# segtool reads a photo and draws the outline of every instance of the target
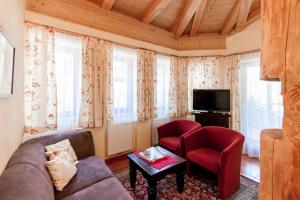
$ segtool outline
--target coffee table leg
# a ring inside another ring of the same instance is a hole
[[[176,176],[177,188],[178,192],[181,193],[184,191],[184,170],[180,170],[176,172]]]
[[[134,163],[130,160],[130,169],[129,173],[130,177],[130,186],[133,188],[135,188],[136,182],[136,170],[137,170]]]
[[[155,181],[148,181],[148,189],[147,187],[148,191],[148,200],[156,200],[157,192],[157,182]]]

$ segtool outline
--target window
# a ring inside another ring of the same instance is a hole
[[[81,81],[82,57],[82,39],[79,37],[72,36],[60,33],[55,33],[55,54],[57,90],[57,125],[59,129],[65,129],[78,127],[79,111],[80,103]]]
[[[259,157],[260,141],[260,133],[262,129],[271,128],[282,128],[283,108],[283,102],[282,97],[280,94],[281,87],[280,82],[276,82],[266,81],[259,80],[260,72],[260,62],[259,55],[255,56],[257,57],[252,58],[242,59],[240,64],[241,72],[241,132],[245,135],[245,139],[244,152],[251,156]]]
[[[168,118],[169,98],[170,70],[170,58],[166,56],[158,55],[157,56],[157,64],[156,62],[157,70],[157,118]]]
[[[137,117],[137,101],[136,103],[137,95],[137,54],[136,50],[131,49],[117,46],[114,46],[113,49],[113,105],[113,118],[115,123],[131,122],[136,121]]]

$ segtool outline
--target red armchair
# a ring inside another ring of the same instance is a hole
[[[217,175],[218,179],[219,196],[222,198],[226,198],[236,190],[240,187],[240,177],[241,159],[242,149],[244,141],[244,136],[238,132],[233,130],[221,127],[209,126],[199,129],[189,134],[184,136],[184,141],[186,153],[186,157],[188,161],[188,173],[191,173],[191,163],[195,164]]]
[[[161,126],[157,128],[158,133],[159,145],[167,149],[176,154],[184,157],[185,153],[183,137],[182,136],[187,134],[201,127],[201,125],[197,122],[196,122],[189,120],[175,120]]]

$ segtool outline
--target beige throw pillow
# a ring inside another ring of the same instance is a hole
[[[52,160],[46,162],[46,167],[47,167],[52,178],[55,186],[58,191],[62,191],[63,189],[69,182],[76,173],[77,170],[74,162],[70,162],[69,160],[61,158],[59,157],[60,156],[56,157]]]
[[[77,157],[70,143],[69,139],[67,139],[51,145],[49,145],[45,147],[48,154],[48,156],[50,156],[50,160],[51,160],[51,156],[50,155],[55,155],[55,153],[61,152],[63,151],[68,153],[75,164],[78,160]]]
[[[69,160],[67,161],[74,163],[74,161],[68,152],[60,150],[52,150],[54,151],[46,152],[46,154],[49,160],[54,160],[56,158],[60,158],[65,160]],[[75,163],[76,165],[76,162]]]

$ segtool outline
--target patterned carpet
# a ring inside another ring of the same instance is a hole
[[[163,179],[158,183],[157,189],[158,193],[157,195],[157,199],[164,200],[220,200],[217,197],[217,185],[216,179],[210,175],[199,175],[191,177],[185,176],[184,192],[181,194],[177,192],[176,182],[176,178],[175,174],[169,174]],[[126,169],[115,172],[115,175],[121,182],[135,200],[142,200],[147,199],[147,182],[138,171],[137,175],[137,179],[136,186],[135,190],[130,187],[129,178],[129,171],[130,170]],[[241,184],[240,189],[236,192],[228,199],[237,200],[257,200],[258,196],[258,190],[259,184],[245,177],[241,176]]]

